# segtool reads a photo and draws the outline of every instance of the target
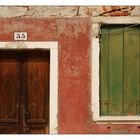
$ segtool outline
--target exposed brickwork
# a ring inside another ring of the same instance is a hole
[[[113,6],[107,7],[103,6],[104,12],[101,14],[100,13],[100,17],[101,15],[105,16],[126,16],[130,15],[132,10],[136,7],[132,6]]]
[[[131,14],[131,11],[136,7],[132,6],[102,6],[98,7],[100,6],[93,7],[89,6],[91,7],[80,7],[81,10],[80,11],[81,16],[126,16]]]

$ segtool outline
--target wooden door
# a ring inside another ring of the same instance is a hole
[[[41,134],[48,133],[49,117],[49,52],[0,52],[0,108],[0,133],[3,134],[16,134],[20,133],[35,134]]]

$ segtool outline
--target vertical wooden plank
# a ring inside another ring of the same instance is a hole
[[[139,57],[139,97],[138,98],[139,102],[137,112],[138,112],[137,115],[140,115],[140,54]],[[139,54],[140,52],[140,26],[136,27],[138,28],[137,31],[138,29],[139,42]]]
[[[108,34],[108,26],[106,25],[105,24],[102,28],[101,38],[100,43],[101,44],[100,49],[100,115],[105,116],[103,115],[108,115],[108,103],[107,105],[108,101],[108,39],[109,41]]]
[[[109,115],[112,116],[122,115],[122,109],[123,91],[123,25],[112,25],[111,27],[110,25],[109,42]]]
[[[19,115],[20,105],[19,101],[20,93],[20,84],[19,80],[20,76],[20,61],[16,52],[0,52],[0,133],[3,134],[12,134],[18,133],[19,129],[18,127],[19,123]],[[6,125],[7,124],[9,125]]]
[[[20,73],[19,68],[20,64],[18,59],[17,58],[17,54],[15,53],[1,52],[0,59],[0,98],[0,122],[3,120],[7,121],[10,120],[14,122],[14,121],[19,122],[18,115],[19,117],[17,110],[19,110],[19,102],[20,86],[19,79]],[[14,111],[11,113],[9,112]]]
[[[24,69],[25,77],[24,81],[25,87],[25,108],[27,113],[26,114],[25,122],[27,125],[27,129],[25,126],[25,128],[27,132],[30,131],[29,133],[38,133],[36,134],[42,133],[40,134],[45,133],[45,128],[48,127],[49,123],[49,80],[50,62],[49,61],[50,55],[48,51],[46,52],[30,52],[26,53],[26,58],[24,64]],[[32,132],[32,127],[34,127],[34,128]]]
[[[129,28],[124,30],[124,115],[136,115],[138,113],[137,108],[138,110],[137,100],[139,100],[139,31],[137,27],[132,27],[134,28]]]
[[[26,109],[30,114],[27,118],[27,122],[38,123],[38,122],[45,123],[47,122],[48,124],[49,104],[49,65],[49,52],[43,53],[32,52],[27,54],[27,60],[25,61],[26,81],[23,82],[25,82],[26,96],[27,97],[26,104]]]

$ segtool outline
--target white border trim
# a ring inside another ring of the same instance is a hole
[[[49,120],[49,134],[56,134],[58,133],[57,128],[58,130],[58,115],[57,117],[58,111],[58,42],[53,41],[43,42],[18,42],[14,41],[12,42],[0,42],[0,50],[5,49],[16,49],[14,50],[21,49],[39,49],[50,50],[50,104],[49,115],[50,113]]]
[[[58,111],[58,49],[52,48],[50,54],[51,55],[50,59],[51,57],[50,62],[51,62],[50,65],[50,134],[57,134],[58,124],[57,125]]]
[[[140,116],[100,116],[99,97],[99,54],[100,50],[99,43],[99,35],[95,36],[95,34],[99,34],[100,30],[100,24],[140,24],[140,18],[138,17],[99,17],[97,18],[93,18],[92,31],[92,72],[92,104],[93,120],[97,122],[98,123],[112,123],[117,124],[115,123],[124,124],[136,124],[140,123]]]
[[[138,16],[126,16],[112,17],[106,17],[100,16],[102,17],[93,17],[92,19],[92,23],[95,24],[140,24],[140,17]]]

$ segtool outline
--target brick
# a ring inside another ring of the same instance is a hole
[[[128,16],[130,14],[128,12],[116,11],[118,12],[114,12],[110,13],[110,16]]]

